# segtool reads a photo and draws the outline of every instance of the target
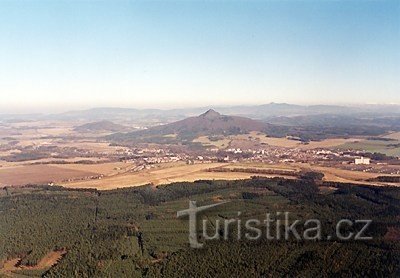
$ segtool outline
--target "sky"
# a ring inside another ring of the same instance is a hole
[[[400,1],[210,1],[36,1],[0,0],[0,113],[50,110],[55,111],[103,106],[120,107],[153,108],[188,107],[210,105],[262,104],[272,102],[282,102],[302,104],[331,104],[400,103]]]

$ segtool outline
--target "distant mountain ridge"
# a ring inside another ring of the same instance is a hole
[[[67,121],[71,120],[76,121],[97,121],[108,120],[120,123],[128,122],[143,123],[153,123],[157,124],[164,123],[169,123],[198,115],[212,107],[182,108],[184,109],[146,109],[124,108],[101,107],[84,110],[79,110],[47,115],[40,114],[28,115],[0,115],[0,120],[18,119],[33,120],[58,120]],[[256,105],[222,106],[215,106],[214,108],[224,115],[249,117],[253,119],[264,120],[273,117],[288,117],[327,114],[342,115],[361,115],[365,114],[374,115],[400,115],[400,105],[370,105],[350,106],[328,105],[308,105],[308,106],[283,103],[273,103]]]
[[[128,127],[118,124],[116,124],[110,121],[104,120],[102,121],[89,123],[78,126],[74,128],[75,131],[80,132],[99,132],[103,131],[108,132],[117,132],[128,131],[129,129]]]
[[[323,105],[311,105],[307,106],[282,103],[270,103],[268,104],[243,106],[215,106],[214,109],[225,115],[231,115],[247,117],[255,119],[265,119],[271,117],[287,116],[286,117],[307,115],[330,114],[360,114],[364,113],[387,114],[400,114],[400,105],[375,105],[353,106]],[[102,120],[107,119],[111,120],[120,118],[133,120],[154,118],[158,118],[162,117],[170,122],[198,115],[203,112],[213,107],[182,108],[184,109],[145,109],[123,108],[110,108],[104,107],[86,110],[65,112],[65,113],[49,115],[47,117],[58,119],[83,119]]]
[[[169,109],[165,110],[161,109],[146,109],[124,108],[110,108],[104,107],[102,108],[96,108],[85,110],[72,111],[59,114],[48,115],[48,117],[55,119],[83,120],[84,119],[98,120],[123,118],[138,119],[158,118],[162,117],[170,120],[170,122],[198,115],[204,111],[211,109],[211,107],[181,108],[183,109]],[[282,103],[270,103],[268,104],[249,106],[233,106],[215,107],[219,112],[225,115],[231,115],[247,117],[258,119],[264,119],[273,116],[291,116],[326,113],[349,113],[358,111],[358,109],[344,106],[319,105],[311,106],[305,106]]]

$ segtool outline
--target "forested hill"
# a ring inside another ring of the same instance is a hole
[[[73,129],[78,132],[117,132],[128,131],[129,129],[128,127],[118,124],[114,123],[110,121],[105,120],[103,121],[93,122],[77,126]]]
[[[159,126],[152,127],[148,129],[124,134],[117,134],[110,137],[115,140],[119,139],[124,140],[146,136],[163,136],[173,134],[177,136],[186,137],[206,136],[215,135],[229,135],[246,133],[253,131],[266,132],[271,125],[259,121],[244,117],[223,115],[211,109],[206,112],[196,117],[190,117],[183,120]]]

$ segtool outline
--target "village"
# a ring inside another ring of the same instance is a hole
[[[167,148],[159,148],[131,149],[127,150],[121,158],[126,163],[130,163],[138,165],[133,171],[139,171],[145,169],[149,169],[155,164],[178,162],[178,161],[185,162],[189,165],[209,163],[228,163],[249,162],[269,164],[283,163],[287,164],[294,163],[307,163],[313,165],[327,166],[356,171],[368,172],[397,175],[400,174],[400,162],[399,158],[395,159],[377,160],[372,159],[373,155],[364,151],[316,149],[305,150],[297,148],[283,148],[270,146],[262,149],[252,149],[230,148],[223,150],[215,148],[206,149],[205,151],[190,154],[183,152],[174,152]]]

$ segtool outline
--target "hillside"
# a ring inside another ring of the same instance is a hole
[[[118,124],[116,124],[110,121],[104,120],[105,121],[101,121],[89,123],[75,127],[74,130],[78,132],[118,132],[127,131],[128,127]]]
[[[346,115],[323,114],[317,115],[299,116],[287,117],[289,116],[272,117],[264,120],[265,122],[240,116],[223,115],[212,109],[198,116],[190,117],[171,123],[152,127],[148,129],[126,133],[111,134],[107,139],[114,141],[153,143],[175,143],[185,141],[190,141],[198,136],[231,135],[243,134],[253,131],[264,133],[272,137],[279,137],[292,136],[299,137],[303,142],[313,141],[317,141],[329,138],[339,138],[351,136],[378,136],[390,131],[399,131],[398,117],[394,116],[370,116],[364,115],[359,117]]]
[[[162,137],[168,135],[176,135],[177,138],[193,138],[199,136],[222,135],[227,135],[247,133],[253,131],[265,132],[269,125],[259,121],[243,117],[223,115],[211,109],[206,112],[198,116],[188,118],[172,123],[164,125],[152,127],[146,130],[139,131],[122,134],[115,134],[109,137],[109,139],[126,141],[128,140],[142,138]]]
[[[150,129],[149,131],[161,132],[163,134],[188,134],[205,135],[228,134],[232,134],[245,133],[251,131],[263,131],[266,126],[264,123],[244,117],[222,115],[211,108],[210,110],[196,117],[190,117],[180,121]]]

